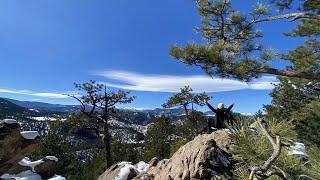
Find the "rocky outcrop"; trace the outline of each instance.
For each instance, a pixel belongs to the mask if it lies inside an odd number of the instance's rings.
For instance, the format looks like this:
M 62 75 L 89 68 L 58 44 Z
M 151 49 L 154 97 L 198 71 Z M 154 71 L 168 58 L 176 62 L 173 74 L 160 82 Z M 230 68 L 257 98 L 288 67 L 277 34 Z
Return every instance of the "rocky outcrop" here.
M 39 143 L 39 137 L 38 137 L 36 132 L 20 132 L 20 125 L 14 120 L 9 119 L 5 119 L 0 121 L 0 175 L 6 172 L 12 168 L 18 165 L 18 163 L 21 159 L 30 154 L 34 151 Z
M 134 179 L 136 180 L 143 180 L 148 179 L 161 180 L 184 179 L 182 180 L 197 179 L 204 179 L 208 180 L 213 179 L 232 179 L 232 164 L 228 156 L 228 153 L 230 142 L 228 131 L 224 130 L 220 130 L 209 134 L 199 135 L 193 140 L 188 143 L 182 147 L 169 159 L 160 161 L 156 166 L 150 167 L 146 172 L 141 174 Z
M 224 179 L 234 179 L 232 171 L 233 167 L 233 164 L 230 159 L 228 151 L 229 151 L 231 142 L 228 130 L 219 130 L 209 134 L 200 135 L 180 148 L 170 159 L 165 159 L 158 162 L 157 159 L 152 159 L 149 163 L 148 168 L 132 179 L 137 180 L 199 180 Z M 115 166 L 113 166 L 104 173 L 105 178 L 100 178 L 100 180 L 110 180 L 115 179 L 116 176 L 108 176 L 108 174 L 117 174 L 121 171 Z
M 121 162 L 113 165 L 104 173 L 97 179 L 99 180 L 131 180 L 137 176 L 139 174 L 146 171 L 148 168 L 149 166 L 150 165 L 142 161 L 134 165 L 131 164 L 131 162 Z
M 46 179 L 51 180 L 65 180 L 67 179 L 61 176 L 57 175 L 56 175 L 58 168 L 58 160 L 59 159 L 54 156 L 47 156 L 44 158 L 36 161 L 32 161 L 27 157 L 23 158 L 19 163 L 20 166 L 27 167 L 29 168 L 29 170 L 21 172 L 17 174 L 3 174 L 0 178 L 0 179 L 7 180 L 15 179 L 38 180 Z
M 54 157 L 48 156 L 42 159 L 43 162 L 38 165 L 34 167 L 35 172 L 40 175 L 43 179 L 47 179 L 54 176 L 57 173 L 58 169 L 58 159 Z

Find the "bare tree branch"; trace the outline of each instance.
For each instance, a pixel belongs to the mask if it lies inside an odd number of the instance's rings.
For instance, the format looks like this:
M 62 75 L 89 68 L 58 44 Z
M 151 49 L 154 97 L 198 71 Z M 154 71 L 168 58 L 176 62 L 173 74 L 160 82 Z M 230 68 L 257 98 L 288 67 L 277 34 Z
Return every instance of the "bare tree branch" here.
M 265 179 L 265 177 L 269 177 L 273 175 L 276 175 L 282 178 L 283 179 L 288 179 L 284 171 L 279 168 L 278 167 L 273 165 L 279 156 L 281 152 L 282 146 L 282 144 L 279 136 L 276 136 L 276 141 L 274 141 L 274 140 L 264 125 L 261 123 L 262 119 L 258 118 L 257 121 L 258 125 L 259 125 L 262 132 L 264 136 L 266 136 L 272 145 L 273 147 L 273 152 L 269 159 L 262 165 L 251 168 L 251 172 L 249 178 L 250 179 Z
M 95 110 L 95 106 L 94 105 L 90 112 L 87 112 L 86 110 L 86 106 L 82 100 L 81 102 L 81 99 L 74 95 L 66 95 L 68 96 L 75 99 L 81 104 L 82 108 L 80 110 L 82 113 L 89 117 L 93 117 L 92 116 Z
M 285 14 L 276 16 L 272 16 L 259 19 L 256 19 L 249 23 L 252 24 L 263 22 L 276 20 L 287 19 L 291 21 L 294 21 L 300 19 L 316 19 L 320 20 L 320 15 L 317 15 L 305 13 L 288 13 L 290 14 Z
M 300 180 L 301 179 L 305 179 L 316 180 L 316 179 L 307 175 L 299 175 L 298 179 Z

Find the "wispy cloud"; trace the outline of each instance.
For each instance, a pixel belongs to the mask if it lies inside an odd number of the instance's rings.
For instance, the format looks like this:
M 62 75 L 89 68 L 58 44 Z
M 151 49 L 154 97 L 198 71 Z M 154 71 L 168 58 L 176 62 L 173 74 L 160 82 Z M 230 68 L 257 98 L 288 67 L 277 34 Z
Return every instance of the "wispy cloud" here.
M 15 94 L 31 96 L 35 97 L 46 98 L 60 99 L 69 98 L 65 93 L 59 93 L 43 92 L 36 92 L 28 90 L 15 90 L 3 88 L 0 88 L 0 93 L 4 93 Z
M 202 75 L 185 76 L 165 75 L 145 74 L 123 71 L 97 71 L 92 74 L 104 77 L 110 80 L 115 80 L 120 83 L 116 83 L 106 82 L 107 86 L 123 89 L 139 91 L 164 92 L 178 92 L 180 88 L 186 85 L 190 85 L 195 92 L 216 92 L 231 91 L 247 89 L 263 90 L 275 88 L 271 83 L 277 83 L 276 77 L 270 76 L 265 76 L 261 78 L 250 83 L 245 83 L 237 80 L 218 78 L 212 78 L 208 76 Z

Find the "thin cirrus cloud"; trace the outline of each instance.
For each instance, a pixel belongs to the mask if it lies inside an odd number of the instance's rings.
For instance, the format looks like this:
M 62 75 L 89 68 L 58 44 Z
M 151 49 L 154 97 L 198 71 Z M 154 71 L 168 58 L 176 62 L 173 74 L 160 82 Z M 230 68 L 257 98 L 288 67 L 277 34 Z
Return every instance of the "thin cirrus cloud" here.
M 31 96 L 35 97 L 44 98 L 60 99 L 64 99 L 69 97 L 68 96 L 62 93 L 58 93 L 44 92 L 36 92 L 28 90 L 15 90 L 3 88 L 0 88 L 0 93 L 4 93 L 15 94 Z
M 230 79 L 226 79 L 214 77 L 212 78 L 208 76 L 202 75 L 183 76 L 181 75 L 166 75 L 144 74 L 132 72 L 124 71 L 96 71 L 91 74 L 104 77 L 110 80 L 116 81 L 119 83 L 111 83 L 110 81 L 105 83 L 107 86 L 117 88 L 129 90 L 139 91 L 160 92 L 169 92 L 173 93 L 179 91 L 181 87 L 188 85 L 193 88 L 194 92 L 219 92 L 241 90 L 245 89 L 262 90 L 267 90 L 272 89 L 277 82 L 276 78 L 273 76 L 265 76 L 252 82 L 248 83 L 243 82 L 236 80 Z

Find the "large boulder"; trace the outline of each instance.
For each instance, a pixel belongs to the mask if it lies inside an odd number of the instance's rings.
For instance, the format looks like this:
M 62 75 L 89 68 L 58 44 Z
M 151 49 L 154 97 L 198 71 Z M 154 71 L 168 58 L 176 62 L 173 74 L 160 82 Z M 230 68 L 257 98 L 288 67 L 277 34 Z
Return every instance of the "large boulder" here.
M 0 178 L 0 179 L 7 180 L 15 179 L 38 180 L 46 179 L 51 180 L 65 180 L 67 179 L 61 176 L 57 175 L 56 176 L 58 165 L 58 160 L 59 159 L 54 156 L 47 156 L 44 158 L 36 161 L 32 161 L 27 157 L 23 158 L 19 163 L 20 166 L 27 167 L 29 168 L 29 170 L 21 172 L 17 174 L 3 174 Z
M 50 156 L 48 156 L 42 159 L 43 162 L 38 165 L 34 167 L 35 172 L 40 175 L 43 179 L 47 179 L 54 176 L 57 173 L 58 169 L 58 159 L 56 157 Z
M 170 159 L 160 161 L 156 166 L 149 168 L 146 172 L 141 174 L 134 178 L 136 180 L 173 180 L 180 179 L 185 180 L 194 179 L 192 180 L 201 179 L 209 180 L 212 179 L 233 179 L 232 168 L 232 164 L 228 154 L 228 149 L 229 151 L 231 141 L 230 140 L 228 130 L 219 130 L 210 134 L 206 134 L 197 136 L 196 138 L 180 148 Z
M 189 180 L 193 180 L 230 179 L 234 179 L 232 172 L 233 168 L 233 164 L 229 158 L 229 151 L 231 142 L 228 130 L 218 130 L 212 133 L 200 135 L 180 148 L 170 159 L 166 159 L 159 161 L 155 158 L 150 161 L 148 166 L 145 170 L 140 172 L 137 176 L 132 179 L 136 180 Z M 117 178 L 121 170 L 117 164 L 108 169 L 98 180 L 112 180 Z M 120 180 L 126 180 L 125 178 Z
M 10 119 L 0 120 L 0 175 L 6 172 L 12 168 L 17 166 L 19 161 L 26 156 L 32 153 L 36 148 L 40 142 L 39 137 L 37 132 L 20 132 L 20 125 L 14 120 Z

